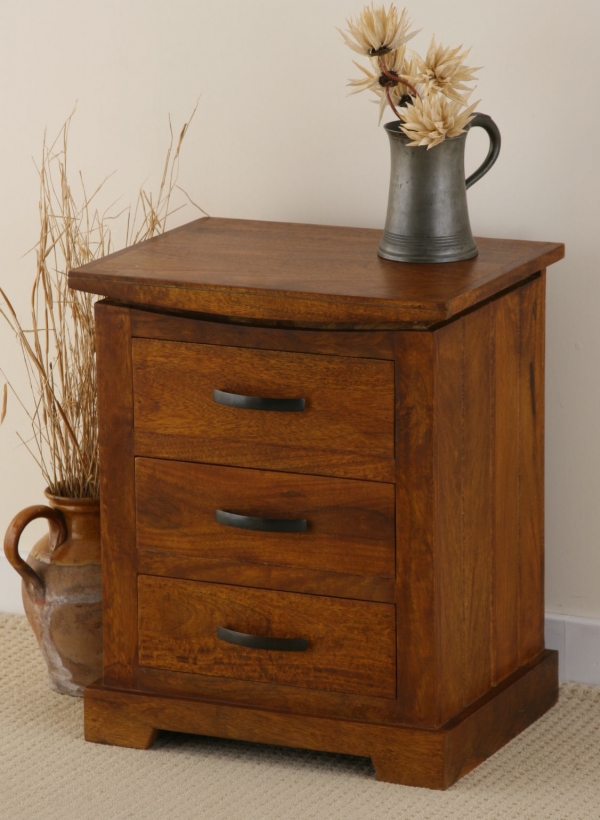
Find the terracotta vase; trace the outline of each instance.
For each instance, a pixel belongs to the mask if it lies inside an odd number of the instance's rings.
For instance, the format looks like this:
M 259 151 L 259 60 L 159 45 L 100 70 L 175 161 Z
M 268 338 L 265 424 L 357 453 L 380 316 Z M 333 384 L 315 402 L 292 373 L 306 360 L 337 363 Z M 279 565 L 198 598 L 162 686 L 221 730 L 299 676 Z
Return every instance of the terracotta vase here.
M 22 577 L 22 592 L 24 608 L 47 665 L 52 688 L 61 693 L 82 696 L 84 687 L 102 676 L 102 618 L 100 544 L 100 515 L 98 499 L 72 499 L 53 496 L 46 492 L 49 506 L 39 505 L 26 508 L 13 519 L 5 535 L 4 550 L 10 563 Z M 18 553 L 19 538 L 27 524 L 37 518 L 47 518 L 50 531 L 36 543 L 25 562 Z

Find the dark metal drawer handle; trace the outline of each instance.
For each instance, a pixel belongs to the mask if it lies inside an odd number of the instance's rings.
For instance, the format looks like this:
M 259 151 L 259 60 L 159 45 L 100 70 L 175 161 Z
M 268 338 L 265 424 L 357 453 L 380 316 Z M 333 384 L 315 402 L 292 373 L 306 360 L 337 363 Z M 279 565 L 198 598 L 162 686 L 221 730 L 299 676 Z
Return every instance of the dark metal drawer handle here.
M 308 646 L 308 640 L 301 638 L 277 638 L 258 636 L 238 632 L 219 626 L 217 628 L 217 638 L 228 643 L 250 648 L 277 651 L 306 651 Z
M 265 398 L 231 393 L 214 389 L 213 392 L 213 398 L 214 402 L 222 405 L 243 409 L 286 412 L 300 412 L 305 410 L 305 399 L 300 398 L 294 399 Z
M 223 525 L 243 529 L 268 532 L 299 533 L 307 531 L 307 519 L 269 519 L 237 514 L 221 510 L 215 510 L 215 517 L 216 522 Z

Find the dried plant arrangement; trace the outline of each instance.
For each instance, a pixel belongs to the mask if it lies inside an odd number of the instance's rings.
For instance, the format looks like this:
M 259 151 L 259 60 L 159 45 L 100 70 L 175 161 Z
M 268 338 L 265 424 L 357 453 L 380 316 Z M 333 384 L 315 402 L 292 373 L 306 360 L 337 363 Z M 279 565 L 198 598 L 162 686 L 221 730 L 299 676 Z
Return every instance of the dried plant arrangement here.
M 424 59 L 414 51 L 408 53 L 406 44 L 420 32 L 413 30 L 405 8 L 400 13 L 392 3 L 388 9 L 373 4 L 365 7 L 357 18 L 347 19 L 348 31 L 340 31 L 345 42 L 350 48 L 368 59 L 367 67 L 354 62 L 363 75 L 360 79 L 350 80 L 353 94 L 367 89 L 375 93 L 379 107 L 379 123 L 388 106 L 402 123 L 401 131 L 412 140 L 408 145 L 432 148 L 445 139 L 461 135 L 474 117 L 474 111 L 479 101 L 469 105 L 469 99 L 474 90 L 469 84 L 478 78 L 474 75 L 481 68 L 468 66 L 464 63 L 470 52 L 461 46 L 453 48 L 445 47 L 433 37 Z
M 68 137 L 73 113 L 66 121 L 55 140 L 50 145 L 44 140 L 40 168 L 39 239 L 35 247 L 37 269 L 31 292 L 29 321 L 21 319 L 5 291 L 0 287 L 0 313 L 14 332 L 22 353 L 31 392 L 29 401 L 18 395 L 0 368 L 5 379 L 0 406 L 0 424 L 5 419 L 9 387 L 27 414 L 33 431 L 30 437 L 18 436 L 35 459 L 52 495 L 70 498 L 97 498 L 99 490 L 95 347 L 94 342 L 94 295 L 68 289 L 67 271 L 105 256 L 113 250 L 113 234 L 121 227 L 126 247 L 165 232 L 169 216 L 186 205 L 173 206 L 175 191 L 181 191 L 193 205 L 204 213 L 177 184 L 182 144 L 195 112 L 195 108 L 176 140 L 170 123 L 170 140 L 158 190 L 155 195 L 141 187 L 135 205 L 115 212 L 116 204 L 101 211 L 98 202 L 108 178 L 89 194 L 80 173 L 77 194 L 72 187 L 68 171 Z

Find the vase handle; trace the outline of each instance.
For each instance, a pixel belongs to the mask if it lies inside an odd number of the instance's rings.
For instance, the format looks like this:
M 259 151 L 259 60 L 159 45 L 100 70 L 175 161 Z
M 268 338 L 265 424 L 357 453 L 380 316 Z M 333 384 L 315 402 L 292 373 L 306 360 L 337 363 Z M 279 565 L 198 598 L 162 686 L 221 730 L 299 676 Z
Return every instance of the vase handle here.
M 466 179 L 466 188 L 468 189 L 488 172 L 496 161 L 499 155 L 501 146 L 501 137 L 500 132 L 497 126 L 490 116 L 480 113 L 475 113 L 474 119 L 470 123 L 471 128 L 476 127 L 481 127 L 486 131 L 490 139 L 490 145 L 488 153 L 484 161 L 478 169 Z
M 67 536 L 66 524 L 60 512 L 46 505 L 36 505 L 26 508 L 16 515 L 9 525 L 4 540 L 4 552 L 9 562 L 19 574 L 25 583 L 31 587 L 37 597 L 43 599 L 45 595 L 45 588 L 44 581 L 35 571 L 19 554 L 18 548 L 21 535 L 26 526 L 32 521 L 39 518 L 45 518 L 49 521 L 50 537 L 49 547 L 53 550 L 65 541 Z

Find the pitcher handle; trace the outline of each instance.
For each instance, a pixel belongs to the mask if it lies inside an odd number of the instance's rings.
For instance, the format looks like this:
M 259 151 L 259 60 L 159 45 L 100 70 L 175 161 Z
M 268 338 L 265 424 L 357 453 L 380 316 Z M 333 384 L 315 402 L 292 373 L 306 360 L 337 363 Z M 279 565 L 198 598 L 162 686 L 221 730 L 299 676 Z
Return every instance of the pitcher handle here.
M 486 174 L 496 161 L 499 155 L 501 146 L 501 137 L 500 132 L 497 126 L 490 116 L 477 112 L 470 124 L 471 128 L 476 127 L 482 127 L 487 133 L 490 139 L 490 146 L 487 156 L 484 161 L 478 169 L 466 179 L 466 188 L 469 188 Z
M 4 541 L 4 552 L 9 562 L 19 574 L 27 585 L 31 587 L 37 597 L 43 599 L 45 595 L 45 588 L 44 581 L 35 571 L 19 554 L 18 549 L 20 537 L 26 526 L 32 521 L 39 518 L 44 518 L 48 520 L 50 533 L 50 548 L 53 550 L 65 541 L 67 536 L 66 524 L 60 512 L 46 505 L 35 505 L 24 509 L 14 517 L 7 529 Z

